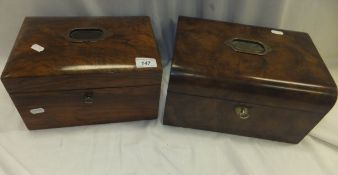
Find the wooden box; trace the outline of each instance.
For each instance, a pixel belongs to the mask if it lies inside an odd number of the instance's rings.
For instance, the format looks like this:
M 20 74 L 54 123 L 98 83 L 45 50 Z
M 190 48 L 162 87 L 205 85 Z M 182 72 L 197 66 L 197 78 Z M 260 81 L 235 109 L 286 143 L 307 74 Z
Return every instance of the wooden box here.
M 150 119 L 157 118 L 162 72 L 160 56 L 154 38 L 149 17 L 27 17 L 24 21 L 1 77 L 3 83 L 27 127 L 31 129 L 39 129 L 101 123 Z
M 228 133 L 274 140 L 295 143 L 301 141 L 335 104 L 337 93 L 336 85 L 308 34 L 299 32 L 280 30 L 223 22 L 184 17 L 179 17 L 176 35 L 176 46 L 172 64 L 164 120 L 164 124 L 169 125 Z

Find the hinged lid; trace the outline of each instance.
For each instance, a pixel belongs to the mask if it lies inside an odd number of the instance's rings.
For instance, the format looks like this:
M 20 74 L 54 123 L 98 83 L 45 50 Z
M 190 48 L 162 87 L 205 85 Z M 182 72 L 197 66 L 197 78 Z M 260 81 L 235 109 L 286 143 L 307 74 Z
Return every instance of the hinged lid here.
M 176 46 L 172 65 L 171 76 L 168 90 L 173 92 L 224 99 L 232 100 L 240 102 L 258 104 L 279 107 L 320 112 L 326 112 L 332 107 L 336 100 L 336 86 L 330 74 L 308 34 L 299 32 L 280 30 L 223 22 L 184 17 L 180 17 L 178 24 L 176 35 Z
M 20 92 L 50 90 L 95 88 L 133 86 L 160 84 L 162 71 L 161 65 L 161 61 L 153 34 L 150 21 L 148 17 L 27 17 L 24 21 L 1 78 L 9 92 Z M 145 58 L 144 66 L 136 66 L 136 62 L 138 57 Z

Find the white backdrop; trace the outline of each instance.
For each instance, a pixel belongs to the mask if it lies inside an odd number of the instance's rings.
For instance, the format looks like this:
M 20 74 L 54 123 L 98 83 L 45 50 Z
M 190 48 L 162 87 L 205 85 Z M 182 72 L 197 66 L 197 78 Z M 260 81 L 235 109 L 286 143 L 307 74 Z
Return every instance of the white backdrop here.
M 35 131 L 27 131 L 21 119 L 4 88 L 1 83 L 0 88 L 0 175 L 5 174 L 13 175 L 24 174 L 56 174 L 60 175 L 73 174 L 129 174 L 237 174 L 337 174 L 338 150 L 338 107 L 336 106 L 306 138 L 299 145 L 292 145 L 257 139 L 210 132 L 164 126 L 161 123 L 169 67 L 166 67 L 163 82 L 159 120 L 76 127 Z M 212 0 L 208 1 L 196 0 L 59 0 L 0 0 L 0 71 L 2 71 L 21 24 L 25 16 L 115 16 L 146 15 L 151 17 L 154 31 L 160 48 L 163 64 L 167 64 L 172 55 L 175 27 L 178 15 L 190 16 L 277 28 L 304 31 L 309 33 L 333 76 L 338 82 L 338 19 L 338 0 Z

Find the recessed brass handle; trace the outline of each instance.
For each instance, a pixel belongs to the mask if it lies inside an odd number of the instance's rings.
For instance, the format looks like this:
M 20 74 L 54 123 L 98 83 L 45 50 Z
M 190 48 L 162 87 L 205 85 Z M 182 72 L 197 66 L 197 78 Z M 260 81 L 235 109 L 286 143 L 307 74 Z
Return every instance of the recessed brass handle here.
M 249 108 L 244 106 L 236 106 L 234 110 L 235 110 L 236 115 L 241 119 L 248 119 L 250 117 L 249 112 Z
M 108 36 L 108 32 L 105 29 L 97 27 L 89 27 L 87 28 L 75 28 L 68 31 L 65 37 L 66 37 L 66 39 L 72 42 L 78 42 L 76 43 L 87 42 L 95 42 L 101 40 L 102 40 Z
M 244 53 L 258 55 L 264 55 L 271 51 L 271 48 L 267 45 L 260 41 L 256 40 L 245 39 L 239 38 L 232 38 L 232 39 L 225 41 L 225 44 L 232 48 L 234 51 Z

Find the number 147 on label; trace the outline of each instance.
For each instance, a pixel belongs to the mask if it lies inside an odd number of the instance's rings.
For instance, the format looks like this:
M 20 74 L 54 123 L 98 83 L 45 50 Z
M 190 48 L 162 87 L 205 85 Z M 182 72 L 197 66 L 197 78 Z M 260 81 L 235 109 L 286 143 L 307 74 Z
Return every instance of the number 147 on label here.
M 139 68 L 148 68 L 157 67 L 156 59 L 152 58 L 142 58 L 138 57 L 135 59 L 136 65 L 136 67 Z

